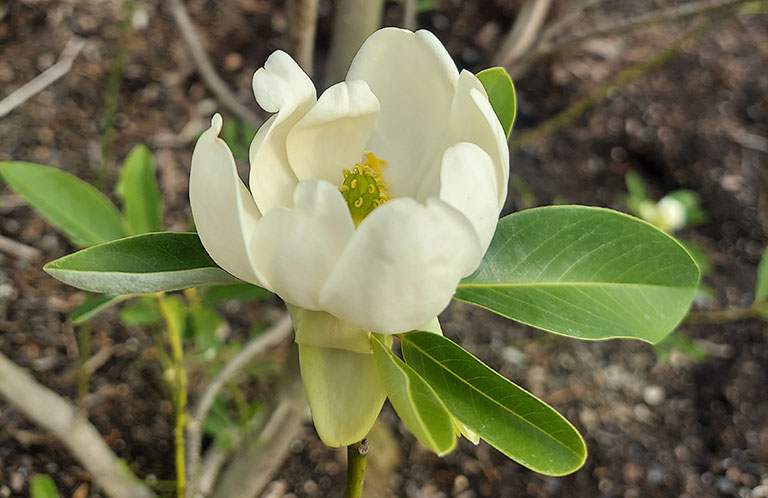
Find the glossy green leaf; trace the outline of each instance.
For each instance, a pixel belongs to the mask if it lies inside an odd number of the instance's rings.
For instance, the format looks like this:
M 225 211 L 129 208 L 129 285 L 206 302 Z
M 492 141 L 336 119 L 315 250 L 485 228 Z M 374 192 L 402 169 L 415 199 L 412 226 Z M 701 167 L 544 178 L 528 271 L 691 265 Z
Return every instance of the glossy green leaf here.
M 447 338 L 426 332 L 417 331 L 401 335 L 401 346 L 405 360 L 435 391 L 443 403 L 454 416 L 483 439 L 513 460 L 537 472 L 548 475 L 565 475 L 578 469 L 586 460 L 586 448 L 580 435 L 568 421 L 544 402 L 500 375 Z
M 99 313 L 113 306 L 130 297 L 129 295 L 116 296 L 102 295 L 96 295 L 94 296 L 89 296 L 84 303 L 76 308 L 70 313 L 69 320 L 72 324 L 77 325 L 84 323 Z
M 432 388 L 409 366 L 392 353 L 391 349 L 385 346 L 376 336 L 371 334 L 371 343 L 379 373 L 386 392 L 393 407 L 411 433 L 426 447 L 440 455 L 450 452 L 456 446 L 456 438 L 453 423 L 450 415 Z
M 515 88 L 511 78 L 503 67 L 492 67 L 479 72 L 477 76 L 483 85 L 489 98 L 491 104 L 508 138 L 516 117 L 516 97 Z
M 123 163 L 119 180 L 116 187 L 116 193 L 122 200 L 125 214 L 132 233 L 137 234 L 162 231 L 162 202 L 156 178 L 154 157 L 148 148 L 143 145 L 136 145 L 129 153 Z
M 204 296 L 207 303 L 214 305 L 229 301 L 237 301 L 244 302 L 270 299 L 274 295 L 269 291 L 261 287 L 247 283 L 239 283 L 230 285 L 214 286 L 209 288 Z
M 49 475 L 45 474 L 37 474 L 32 479 L 30 485 L 30 498 L 59 498 L 59 493 L 55 483 Z
M 768 249 L 766 249 L 763 254 L 757 270 L 757 282 L 755 294 L 755 302 L 768 301 Z
M 127 236 L 122 217 L 111 201 L 95 188 L 79 179 L 56 168 L 27 162 L 0 162 L 0 175 L 8 184 L 15 191 L 52 224 L 64 232 L 75 245 L 88 246 L 121 238 Z
M 481 306 L 507 317 L 548 331 L 583 339 L 601 339 L 628 337 L 656 342 L 672 331 L 685 315 L 693 299 L 699 279 L 699 270 L 685 249 L 671 237 L 647 223 L 627 215 L 606 209 L 581 206 L 553 206 L 522 211 L 505 217 L 499 224 L 493 240 L 478 270 L 460 283 L 455 298 Z
M 196 233 L 178 233 L 165 232 L 133 236 L 85 249 L 47 264 L 43 269 L 50 275 L 67 284 L 89 291 L 114 295 L 161 292 L 206 285 L 232 283 L 239 281 L 215 264 L 203 247 Z

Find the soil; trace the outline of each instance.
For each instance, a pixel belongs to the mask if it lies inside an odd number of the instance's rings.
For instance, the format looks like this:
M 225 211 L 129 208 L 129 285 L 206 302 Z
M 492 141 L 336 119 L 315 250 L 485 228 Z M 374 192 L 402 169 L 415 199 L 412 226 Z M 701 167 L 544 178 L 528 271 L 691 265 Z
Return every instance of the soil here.
M 661 364 L 650 345 L 634 341 L 577 342 L 545 333 L 456 302 L 440 317 L 445 333 L 506 376 L 546 400 L 574 423 L 586 439 L 590 455 L 583 469 L 563 478 L 540 476 L 517 465 L 486 444 L 463 442 L 453 453 L 439 459 L 416 443 L 386 406 L 381 419 L 401 455 L 390 478 L 384 478 L 376 495 L 416 498 L 530 497 L 768 497 L 768 325 L 756 319 L 721 325 L 682 325 L 678 333 L 695 341 L 709 356 L 699 361 L 678 351 Z M 624 174 L 639 172 L 656 198 L 681 187 L 699 192 L 709 221 L 678 235 L 705 248 L 714 266 L 704 282 L 715 290 L 707 309 L 744 308 L 752 302 L 757 263 L 768 242 L 768 28 L 763 15 L 725 16 L 662 67 L 643 74 L 555 132 L 512 154 L 512 169 L 527 185 L 533 197 L 512 191 L 506 213 L 519 206 L 565 202 L 623 208 Z M 187 176 L 193 141 L 218 105 L 197 74 L 164 1 L 139 1 L 128 41 L 111 157 L 102 172 L 103 97 L 116 51 L 125 2 L 118 0 L 15 0 L 0 5 L 0 99 L 53 64 L 73 32 L 85 37 L 86 47 L 66 76 L 0 120 L 0 160 L 26 160 L 55 166 L 101 186 L 111 197 L 117 171 L 114 165 L 135 143 L 147 143 L 156 155 L 167 227 L 181 230 L 188 226 Z M 0 252 L 0 351 L 58 393 L 82 404 L 113 450 L 142 477 L 161 485 L 175 479 L 172 458 L 172 409 L 158 356 L 162 345 L 151 328 L 121 326 L 113 309 L 92 321 L 93 352 L 106 358 L 91 376 L 87 401 L 79 399 L 77 384 L 78 349 L 75 329 L 65 318 L 84 296 L 44 274 L 41 265 L 74 250 L 64 237 L 3 185 L 0 189 L 0 234 L 42 251 L 35 262 Z M 530 129 L 587 95 L 614 74 L 667 48 L 696 21 L 687 20 L 655 25 L 636 32 L 592 40 L 538 61 L 518 80 L 519 114 L 514 134 Z M 270 0 L 192 0 L 186 3 L 218 71 L 245 102 L 251 102 L 249 78 L 273 50 L 286 47 L 286 19 L 281 2 Z M 29 481 L 37 472 L 52 475 L 64 497 L 102 497 L 82 468 L 55 439 L 24 419 L 15 408 L 0 400 L 0 497 L 27 496 Z M 420 27 L 435 31 L 460 67 L 476 71 L 488 66 L 523 1 L 499 0 L 441 0 L 418 17 Z M 291 446 L 292 452 L 264 496 L 307 497 L 340 496 L 344 478 L 343 455 L 321 445 L 309 422 Z M 631 2 L 605 1 L 579 18 L 571 29 L 575 34 L 602 22 L 684 2 L 649 1 Z M 226 310 L 231 320 L 231 341 L 244 337 L 251 322 L 271 319 L 281 304 L 274 300 Z M 329 45 L 332 3 L 321 0 L 317 58 L 321 64 Z M 402 10 L 400 3 L 387 3 L 386 23 L 398 24 Z M 199 392 L 203 377 L 193 377 L 192 398 Z M 553 17 L 566 7 L 556 1 Z

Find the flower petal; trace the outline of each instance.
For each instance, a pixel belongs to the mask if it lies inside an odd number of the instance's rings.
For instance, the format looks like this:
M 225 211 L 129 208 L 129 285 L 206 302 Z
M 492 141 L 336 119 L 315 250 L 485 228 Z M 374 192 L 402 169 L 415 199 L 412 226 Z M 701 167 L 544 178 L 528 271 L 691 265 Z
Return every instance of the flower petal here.
M 496 169 L 489 155 L 477 145 L 465 142 L 461 142 L 446 150 L 444 154 L 440 171 L 440 183 L 439 198 L 464 214 L 473 225 L 480 241 L 483 255 L 487 249 L 496 229 L 500 208 L 497 198 Z
M 362 354 L 339 349 L 318 347 L 299 343 L 299 350 L 301 373 L 314 424 L 320 438 L 327 446 L 334 447 L 346 446 L 361 440 L 368 434 L 382 408 L 386 395 L 372 354 Z
M 311 109 L 290 131 L 287 138 L 287 153 L 290 164 L 299 181 L 309 178 L 321 178 L 338 185 L 343 181 L 342 168 L 351 168 L 356 163 L 361 161 L 375 121 L 379 111 L 379 102 L 364 81 L 351 81 L 336 84 L 326 90 Z
M 257 101 L 264 110 L 278 113 L 266 121 L 258 131 L 251 144 L 249 153 L 251 167 L 249 181 L 251 192 L 261 212 L 265 214 L 274 207 L 281 206 L 290 207 L 292 202 L 292 194 L 297 182 L 296 177 L 290 167 L 286 152 L 286 138 L 290 130 L 306 113 L 316 101 L 316 92 L 311 80 L 288 54 L 276 50 L 267 60 L 263 68 L 258 69 L 253 76 L 253 90 Z
M 287 302 L 303 308 L 319 310 L 319 296 L 329 274 L 336 264 L 345 246 L 354 233 L 354 225 L 347 205 L 337 188 L 328 182 L 320 180 L 307 180 L 298 184 L 294 193 L 292 209 L 281 207 L 267 212 L 254 229 L 251 244 L 254 265 L 269 281 L 273 291 Z
M 370 332 L 363 330 L 356 326 L 342 321 L 330 314 L 320 311 L 312 311 L 288 304 L 288 308 L 295 330 L 295 342 L 299 344 L 306 344 L 319 347 L 342 349 L 349 351 L 366 354 L 373 354 L 370 342 Z
M 491 158 L 495 167 L 497 195 L 500 211 L 506 199 L 509 171 L 509 151 L 505 133 L 488 99 L 484 88 L 475 75 L 468 71 L 462 71 L 459 78 L 447 128 L 440 150 L 424 179 L 415 198 L 422 200 L 433 194 L 441 176 L 442 162 L 442 151 L 460 142 L 469 142 L 480 146 Z
M 426 31 L 412 32 L 395 28 L 385 28 L 376 32 L 368 38 L 352 61 L 346 80 L 364 80 L 379 100 L 381 111 L 367 148 L 388 162 L 389 166 L 385 171 L 385 179 L 389 185 L 389 193 L 395 197 L 414 196 L 422 178 L 431 163 L 448 118 L 458 76 L 456 67 L 444 47 L 434 35 Z
M 206 250 L 219 266 L 238 278 L 259 285 L 269 287 L 268 281 L 254 269 L 247 244 L 261 216 L 248 191 L 238 176 L 234 159 L 230 150 L 226 143 L 218 137 L 222 127 L 222 117 L 217 113 L 212 119 L 212 126 L 200 136 L 194 150 L 191 164 L 189 192 L 192 214 L 201 240 Z
M 479 241 L 474 229 L 465 216 L 444 202 L 437 199 L 429 199 L 425 206 L 409 198 L 399 198 L 389 202 L 376 209 L 360 224 L 328 279 L 320 298 L 322 309 L 341 319 L 373 332 L 390 334 L 410 331 L 431 320 L 447 306 L 460 279 L 474 270 L 482 257 Z

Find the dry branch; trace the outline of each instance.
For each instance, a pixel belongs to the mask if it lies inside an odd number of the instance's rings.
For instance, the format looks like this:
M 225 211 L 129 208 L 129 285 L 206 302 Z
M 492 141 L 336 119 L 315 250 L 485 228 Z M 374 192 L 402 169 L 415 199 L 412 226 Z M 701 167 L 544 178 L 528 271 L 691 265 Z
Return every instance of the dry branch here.
M 494 65 L 505 66 L 510 65 L 528 52 L 535 43 L 550 7 L 551 0 L 527 0 L 521 9 L 510 32 L 503 43 L 501 48 L 494 62 Z
M 289 24 L 288 28 L 289 44 L 289 51 L 299 65 L 308 75 L 312 76 L 314 46 L 318 9 L 318 0 L 289 0 L 288 5 L 288 12 Z
M 60 440 L 91 475 L 96 483 L 112 498 L 154 498 L 156 494 L 131 473 L 128 468 L 111 450 L 93 425 L 68 402 L 53 391 L 41 385 L 23 369 L 17 366 L 6 357 L 0 353 L 0 394 L 32 421 L 50 432 Z

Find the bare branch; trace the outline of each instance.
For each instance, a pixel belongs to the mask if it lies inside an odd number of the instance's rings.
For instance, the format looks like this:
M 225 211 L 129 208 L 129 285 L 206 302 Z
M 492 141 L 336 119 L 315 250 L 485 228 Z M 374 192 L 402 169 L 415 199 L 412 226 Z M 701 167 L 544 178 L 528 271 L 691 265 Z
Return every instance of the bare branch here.
M 288 12 L 289 24 L 288 28 L 289 46 L 289 51 L 296 61 L 308 75 L 312 76 L 314 47 L 318 9 L 318 0 L 289 0 L 288 5 Z
M 201 428 L 215 399 L 226 383 L 246 365 L 269 349 L 283 342 L 293 329 L 289 315 L 286 313 L 275 325 L 249 342 L 242 350 L 229 361 L 208 386 L 199 401 L 193 413 L 193 420 L 188 424 L 187 429 L 189 464 L 189 477 L 190 481 L 188 496 L 192 496 L 199 489 L 201 449 Z
M 504 66 L 510 65 L 527 53 L 534 44 L 539 34 L 550 7 L 551 0 L 527 0 L 520 11 L 494 62 L 495 65 Z
M 68 41 L 63 50 L 58 61 L 39 75 L 0 101 L 0 119 L 46 88 L 68 73 L 70 70 L 74 61 L 82 49 L 85 43 L 83 39 L 76 36 Z
M 230 90 L 225 82 L 221 79 L 207 55 L 197 34 L 182 0 L 170 0 L 169 4 L 174 18 L 181 32 L 182 36 L 202 78 L 211 91 L 215 94 L 219 101 L 238 117 L 255 128 L 259 128 L 263 122 L 260 117 L 237 98 Z
M 326 87 L 343 80 L 353 58 L 367 37 L 381 27 L 383 8 L 383 0 L 337 0 L 335 9 L 333 31 L 329 56 L 326 69 Z
M 405 0 L 404 2 L 403 23 L 403 27 L 408 30 L 415 31 L 417 27 L 417 0 Z
M 156 497 L 155 493 L 131 473 L 128 468 L 111 450 L 93 425 L 68 402 L 53 391 L 41 385 L 23 369 L 17 366 L 6 357 L 0 353 L 0 394 L 30 419 L 56 436 L 69 450 L 92 476 L 95 482 L 112 498 L 151 498 Z

